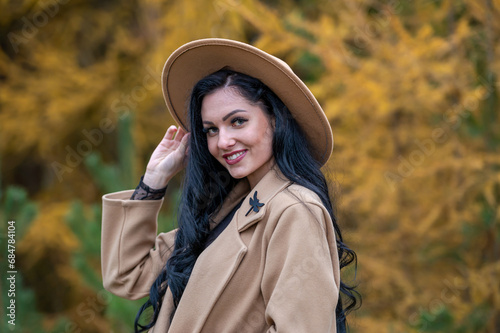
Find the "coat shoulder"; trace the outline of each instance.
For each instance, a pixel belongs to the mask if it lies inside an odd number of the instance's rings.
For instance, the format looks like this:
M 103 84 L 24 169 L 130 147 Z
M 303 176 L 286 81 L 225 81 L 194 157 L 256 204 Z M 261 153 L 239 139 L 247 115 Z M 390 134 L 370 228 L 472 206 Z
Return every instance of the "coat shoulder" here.
M 280 192 L 273 198 L 272 203 L 274 207 L 275 205 L 288 207 L 297 204 L 307 204 L 317 205 L 323 207 L 323 203 L 317 194 L 311 190 L 303 186 L 293 183 Z
M 295 184 L 291 184 L 278 193 L 269 201 L 267 206 L 268 214 L 268 224 L 279 223 L 277 222 L 283 219 L 288 220 L 293 217 L 298 221 L 306 219 L 309 220 L 319 220 L 324 221 L 320 224 L 325 224 L 326 220 L 330 220 L 330 216 L 326 208 L 317 194 L 311 190 L 303 186 Z

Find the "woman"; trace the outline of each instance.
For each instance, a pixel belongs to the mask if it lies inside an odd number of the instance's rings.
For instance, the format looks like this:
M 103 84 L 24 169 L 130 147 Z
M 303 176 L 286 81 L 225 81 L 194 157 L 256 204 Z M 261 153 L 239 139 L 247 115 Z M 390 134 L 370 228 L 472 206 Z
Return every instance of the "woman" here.
M 342 332 L 346 330 L 345 313 L 356 305 L 355 290 L 340 281 L 340 269 L 355 260 L 355 253 L 344 245 L 332 209 L 326 180 L 320 170 L 331 154 L 333 142 L 330 126 L 320 106 L 310 91 L 284 62 L 247 44 L 223 39 L 205 39 L 188 43 L 174 52 L 165 63 L 162 81 L 164 96 L 169 109 L 181 127 L 171 126 L 149 161 L 146 172 L 136 190 L 109 194 L 103 197 L 102 258 L 103 281 L 105 288 L 119 296 L 134 299 L 150 295 L 136 317 L 135 331 L 178 332 Z M 178 218 L 179 229 L 156 235 L 156 219 L 168 181 L 186 165 L 186 172 Z M 343 305 L 340 293 L 345 295 Z

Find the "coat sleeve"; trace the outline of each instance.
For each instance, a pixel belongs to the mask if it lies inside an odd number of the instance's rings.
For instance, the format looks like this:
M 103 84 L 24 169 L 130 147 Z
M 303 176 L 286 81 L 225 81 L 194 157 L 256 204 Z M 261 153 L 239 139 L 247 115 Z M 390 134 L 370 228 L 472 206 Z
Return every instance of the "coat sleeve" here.
M 266 306 L 265 317 L 270 327 L 267 333 L 276 332 L 336 332 L 336 323 L 335 310 L 339 296 L 340 272 L 334 231 L 330 216 L 321 204 L 311 203 L 297 203 L 285 209 L 281 215 L 269 239 L 266 255 L 265 266 L 262 283 L 262 289 Z
M 129 299 L 137 299 L 147 296 L 151 286 L 165 264 L 171 253 L 174 245 L 175 230 L 168 233 L 163 233 L 157 236 L 157 217 L 163 200 L 128 200 L 134 191 L 123 191 L 104 195 L 103 200 L 102 231 L 101 238 L 101 259 L 103 282 L 104 288 L 118 296 Z

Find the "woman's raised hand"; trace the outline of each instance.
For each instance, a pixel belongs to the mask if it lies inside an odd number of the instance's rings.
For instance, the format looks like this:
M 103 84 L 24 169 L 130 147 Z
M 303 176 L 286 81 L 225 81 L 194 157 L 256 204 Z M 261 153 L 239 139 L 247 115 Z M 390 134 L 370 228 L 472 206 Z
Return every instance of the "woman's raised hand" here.
M 156 189 L 164 188 L 173 176 L 183 169 L 187 163 L 188 143 L 190 134 L 181 128 L 183 127 L 170 126 L 162 140 L 153 153 L 148 163 L 145 175 L 143 181 L 146 185 Z

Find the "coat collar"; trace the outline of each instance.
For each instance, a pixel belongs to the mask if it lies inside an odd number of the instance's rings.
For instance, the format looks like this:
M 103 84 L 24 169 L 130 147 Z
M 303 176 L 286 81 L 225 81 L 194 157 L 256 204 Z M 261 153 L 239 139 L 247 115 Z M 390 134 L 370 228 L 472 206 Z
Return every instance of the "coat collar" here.
M 240 233 L 259 221 L 264 217 L 268 207 L 267 203 L 278 193 L 292 183 L 276 167 L 269 171 L 253 189 L 249 188 L 248 181 L 243 180 L 238 183 L 228 196 L 221 210 L 211 219 L 218 224 L 236 204 L 244 197 L 242 204 L 226 229 L 200 256 L 195 265 L 171 325 L 169 332 L 200 332 L 214 305 L 226 286 L 233 276 L 247 252 L 247 247 L 240 237 Z M 250 203 L 250 198 L 254 198 L 256 192 L 260 203 L 265 204 L 256 211 L 252 210 L 247 214 L 252 207 Z
M 263 217 L 267 209 L 266 203 L 274 197 L 278 193 L 291 184 L 291 181 L 286 178 L 276 166 L 269 170 L 253 189 L 250 189 L 249 183 L 246 178 L 238 182 L 225 200 L 221 209 L 212 217 L 212 221 L 217 224 L 243 199 L 242 204 L 235 216 L 238 223 L 238 230 L 241 232 L 245 230 Z M 252 207 L 250 199 L 254 199 L 255 195 L 260 203 L 265 205 L 258 208 L 257 213 L 253 210 L 249 211 Z
M 238 231 L 241 232 L 245 230 L 262 219 L 266 212 L 268 207 L 267 203 L 278 193 L 291 184 L 291 183 L 281 172 L 276 166 L 270 170 L 258 183 L 254 188 L 249 191 L 236 215 L 236 219 Z M 252 204 L 256 196 L 259 202 L 264 206 L 258 207 L 257 212 L 253 209 Z

